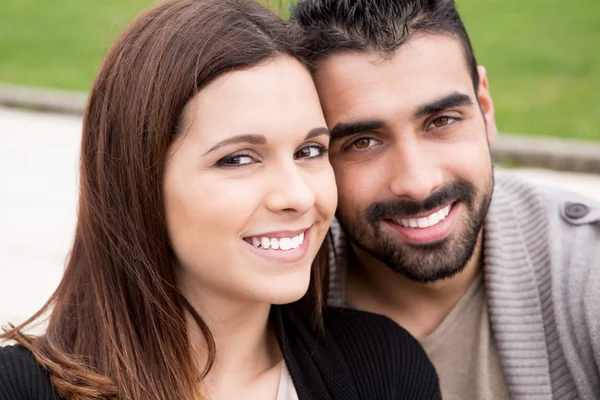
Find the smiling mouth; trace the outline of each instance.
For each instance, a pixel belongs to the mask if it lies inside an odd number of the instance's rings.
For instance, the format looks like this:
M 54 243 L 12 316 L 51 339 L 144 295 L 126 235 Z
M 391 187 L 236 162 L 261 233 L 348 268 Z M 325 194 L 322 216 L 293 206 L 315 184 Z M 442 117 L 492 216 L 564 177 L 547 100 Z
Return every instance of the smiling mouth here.
M 394 217 L 387 220 L 396 225 L 406 228 L 426 229 L 435 226 L 444 220 L 445 220 L 452 210 L 452 209 L 456 203 L 451 204 L 446 206 L 433 212 L 419 216 L 410 218 L 406 217 Z
M 304 242 L 305 232 L 303 232 L 298 235 L 287 237 L 280 237 L 272 238 L 265 236 L 256 236 L 244 238 L 245 241 L 257 248 L 265 250 L 271 249 L 272 250 L 277 250 L 286 251 L 299 248 Z

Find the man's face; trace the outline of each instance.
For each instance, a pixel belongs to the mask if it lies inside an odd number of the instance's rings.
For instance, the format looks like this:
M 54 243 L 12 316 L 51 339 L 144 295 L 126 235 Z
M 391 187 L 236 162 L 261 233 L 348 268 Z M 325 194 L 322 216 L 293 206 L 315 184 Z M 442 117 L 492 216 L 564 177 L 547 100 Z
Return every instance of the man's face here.
M 316 81 L 328 125 L 332 132 L 330 158 L 336 174 L 339 197 L 337 216 L 356 249 L 366 257 L 378 260 L 411 280 L 426 283 L 450 277 L 461 271 L 470 259 L 477 244 L 493 191 L 493 169 L 489 148 L 497 133 L 485 70 L 479 69 L 481 82 L 476 94 L 460 41 L 441 35 L 417 35 L 387 58 L 379 53 L 353 52 L 334 55 L 318 66 Z

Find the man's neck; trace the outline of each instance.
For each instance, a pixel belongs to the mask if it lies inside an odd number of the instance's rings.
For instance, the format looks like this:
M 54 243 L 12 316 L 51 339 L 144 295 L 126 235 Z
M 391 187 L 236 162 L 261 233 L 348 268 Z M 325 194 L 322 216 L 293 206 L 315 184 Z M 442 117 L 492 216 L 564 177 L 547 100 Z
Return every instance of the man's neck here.
M 463 270 L 452 278 L 433 283 L 423 284 L 411 281 L 359 249 L 353 249 L 355 256 L 349 260 L 346 288 L 346 300 L 355 308 L 386 315 L 405 328 L 415 337 L 420 340 L 432 333 L 442 322 L 462 297 L 476 278 L 481 270 L 482 260 L 481 236 L 473 255 Z

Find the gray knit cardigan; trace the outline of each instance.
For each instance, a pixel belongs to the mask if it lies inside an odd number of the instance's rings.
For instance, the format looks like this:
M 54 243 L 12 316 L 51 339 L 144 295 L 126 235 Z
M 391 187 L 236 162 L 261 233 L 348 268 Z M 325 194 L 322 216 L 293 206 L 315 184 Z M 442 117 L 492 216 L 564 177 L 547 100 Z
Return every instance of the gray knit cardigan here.
M 493 198 L 484 228 L 484 274 L 492 332 L 498 348 L 504 373 L 513 399 L 600 399 L 600 204 L 585 197 L 555 189 L 533 186 L 507 174 L 497 174 Z M 332 229 L 335 251 L 330 254 L 332 278 L 330 282 L 329 304 L 338 306 L 344 305 L 344 288 L 347 244 L 338 225 L 334 222 Z

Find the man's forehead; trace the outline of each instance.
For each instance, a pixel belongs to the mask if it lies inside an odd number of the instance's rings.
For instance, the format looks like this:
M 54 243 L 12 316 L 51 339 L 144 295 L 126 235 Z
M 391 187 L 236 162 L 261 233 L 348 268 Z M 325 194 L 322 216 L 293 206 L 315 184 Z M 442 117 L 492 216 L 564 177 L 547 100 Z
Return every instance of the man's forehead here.
M 352 107 L 363 101 L 371 101 L 391 96 L 403 102 L 406 106 L 419 104 L 450 92 L 471 92 L 472 83 L 462 46 L 458 40 L 444 35 L 417 35 L 392 53 L 384 54 L 377 52 L 346 52 L 332 55 L 318 66 L 316 74 L 316 82 L 326 111 L 333 107 Z

